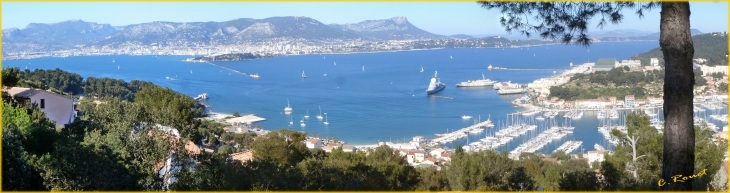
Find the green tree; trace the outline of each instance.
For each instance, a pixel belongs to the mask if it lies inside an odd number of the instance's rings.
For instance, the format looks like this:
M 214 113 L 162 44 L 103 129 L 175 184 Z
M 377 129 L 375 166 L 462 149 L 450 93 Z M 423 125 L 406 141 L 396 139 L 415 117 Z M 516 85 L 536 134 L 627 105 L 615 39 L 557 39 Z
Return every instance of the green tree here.
M 222 146 L 218 149 L 217 153 L 222 154 L 231 154 L 235 152 L 234 148 L 228 145 L 224 145 Z
M 699 172 L 704 170 L 707 174 L 693 179 L 693 186 L 695 190 L 706 190 L 713 177 L 720 169 L 724 155 L 727 151 L 728 143 L 727 145 L 727 140 L 720 138 L 718 139 L 713 137 L 713 132 L 704 124 L 695 127 L 696 144 L 695 149 L 696 154 L 695 161 L 695 171 Z
M 538 32 L 542 38 L 560 39 L 565 43 L 575 42 L 582 45 L 588 46 L 592 40 L 586 34 L 589 20 L 598 15 L 602 17 L 597 26 L 602 28 L 607 22 L 620 23 L 623 18 L 622 11 L 629 9 L 636 9 L 636 13 L 642 18 L 644 12 L 660 6 L 660 27 L 661 31 L 659 43 L 664 57 L 665 67 L 664 92 L 669 94 L 664 94 L 665 131 L 664 136 L 663 162 L 662 178 L 667 179 L 674 175 L 693 175 L 694 168 L 685 166 L 694 165 L 695 154 L 694 149 L 693 113 L 692 109 L 694 77 L 692 73 L 692 60 L 694 56 L 694 49 L 690 31 L 689 17 L 690 11 L 688 2 L 652 3 L 615 2 L 611 3 L 587 2 L 557 2 L 553 3 L 509 2 L 480 2 L 482 7 L 488 9 L 499 9 L 503 15 L 500 22 L 508 32 L 517 31 L 527 36 Z M 674 183 L 662 186 L 662 190 L 692 190 L 691 183 Z M 533 20 L 527 20 L 533 16 Z
M 32 169 L 28 162 L 23 158 L 26 154 L 20 140 L 17 128 L 13 127 L 6 127 L 4 126 L 2 130 L 2 191 L 21 190 L 25 190 L 30 188 L 31 184 L 31 173 Z
M 17 67 L 12 67 L 10 68 L 6 68 L 2 70 L 2 85 L 4 86 L 8 86 L 13 87 L 17 85 L 20 80 L 20 73 L 19 75 L 20 69 Z
M 310 152 L 302 141 L 306 138 L 306 134 L 297 131 L 282 129 L 283 130 L 273 131 L 264 136 L 259 137 L 252 145 L 254 152 L 254 159 L 262 161 L 270 161 L 277 164 L 287 166 L 293 166 L 310 156 Z

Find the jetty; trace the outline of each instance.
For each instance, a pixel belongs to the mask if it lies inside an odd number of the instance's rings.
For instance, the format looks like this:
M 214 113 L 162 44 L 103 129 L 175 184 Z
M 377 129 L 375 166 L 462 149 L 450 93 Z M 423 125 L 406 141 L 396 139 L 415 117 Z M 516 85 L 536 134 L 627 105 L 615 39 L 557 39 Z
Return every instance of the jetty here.
M 494 127 L 494 125 L 492 121 L 488 119 L 487 121 L 484 121 L 452 132 L 443 134 L 436 134 L 437 138 L 433 139 L 431 142 L 432 145 L 435 145 L 439 143 L 449 143 L 459 138 L 466 137 L 468 132 L 475 130 Z
M 581 146 L 583 142 L 581 141 L 567 141 L 564 143 L 555 150 L 552 152 L 554 153 L 558 151 L 562 151 L 567 154 L 569 154 L 576 150 Z
M 255 75 L 246 73 L 245 72 L 241 72 L 237 70 L 231 69 L 223 66 L 217 65 L 213 63 L 209 62 L 202 62 L 205 63 L 210 64 L 210 65 L 218 67 L 231 71 L 235 73 L 241 74 L 245 76 L 248 76 L 254 78 L 258 78 L 258 74 Z
M 228 123 L 233 124 L 238 124 L 245 123 L 250 125 L 252 123 L 266 120 L 265 118 L 259 117 L 253 114 L 249 114 L 239 117 L 231 118 L 224 120 Z

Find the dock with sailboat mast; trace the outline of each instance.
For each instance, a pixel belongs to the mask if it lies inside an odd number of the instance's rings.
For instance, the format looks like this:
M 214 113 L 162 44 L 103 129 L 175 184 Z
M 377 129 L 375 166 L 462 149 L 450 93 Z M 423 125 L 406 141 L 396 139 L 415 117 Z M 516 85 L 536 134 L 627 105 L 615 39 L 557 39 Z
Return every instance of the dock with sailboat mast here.
M 481 122 L 475 124 L 455 131 L 443 134 L 436 134 L 437 138 L 431 140 L 431 144 L 434 145 L 440 143 L 447 143 L 452 142 L 457 139 L 459 138 L 466 137 L 466 133 L 470 132 L 470 131 L 479 129 L 486 128 L 494 127 L 494 123 L 489 119 L 488 120 Z

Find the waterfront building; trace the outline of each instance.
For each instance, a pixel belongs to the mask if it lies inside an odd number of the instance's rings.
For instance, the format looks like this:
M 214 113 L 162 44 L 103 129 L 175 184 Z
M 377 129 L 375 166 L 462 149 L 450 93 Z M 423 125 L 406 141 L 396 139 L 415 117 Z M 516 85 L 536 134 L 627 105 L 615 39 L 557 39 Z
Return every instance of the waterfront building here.
M 627 66 L 633 71 L 633 70 L 637 70 L 641 68 L 641 64 L 640 60 L 622 60 L 620 64 L 619 62 L 616 67 L 620 67 Z
M 592 165 L 591 163 L 595 162 L 599 162 L 599 163 L 604 161 L 604 155 L 610 151 L 606 150 L 595 150 L 593 151 L 588 151 L 588 153 L 586 155 L 588 159 L 589 167 L 590 165 L 592 169 Z
M 634 103 L 634 95 L 626 95 L 625 98 L 625 103 L 624 101 L 625 107 L 629 107 L 633 108 L 635 104 Z
M 434 150 L 431 150 L 429 153 L 430 156 L 434 158 L 441 158 L 441 156 L 445 151 L 444 149 L 440 148 Z
M 306 144 L 307 148 L 313 149 L 314 148 L 321 148 L 322 146 L 321 140 L 318 138 L 311 138 L 306 140 Z
M 595 64 L 593 68 L 594 71 L 608 71 L 612 69 L 617 66 L 617 62 L 616 62 L 615 58 L 600 58 Z

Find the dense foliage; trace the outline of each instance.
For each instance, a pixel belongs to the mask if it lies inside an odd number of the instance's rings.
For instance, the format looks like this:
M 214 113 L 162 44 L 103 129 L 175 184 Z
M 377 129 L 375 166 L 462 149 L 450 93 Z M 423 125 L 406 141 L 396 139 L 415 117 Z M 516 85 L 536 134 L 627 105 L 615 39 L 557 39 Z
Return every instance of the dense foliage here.
M 645 98 L 652 94 L 657 96 L 660 90 L 648 90 L 644 87 L 651 85 L 657 85 L 661 83 L 664 77 L 664 70 L 659 70 L 649 71 L 645 74 L 639 71 L 628 71 L 623 68 L 615 68 L 609 71 L 598 71 L 593 74 L 577 74 L 573 76 L 568 84 L 561 86 L 554 86 L 550 88 L 550 96 L 554 96 L 566 100 L 592 99 L 609 96 L 615 96 L 619 99 L 623 99 L 626 95 L 634 95 L 637 99 Z
M 149 82 L 137 80 L 133 80 L 128 83 L 123 80 L 119 79 L 103 78 L 99 78 L 89 77 L 85 82 L 83 88 L 84 92 L 87 96 L 98 97 L 114 97 L 130 101 L 134 101 L 135 94 L 140 91 L 145 87 L 153 84 Z
M 37 81 L 43 84 L 45 88 L 52 88 L 64 93 L 75 94 L 79 94 L 83 92 L 83 78 L 79 74 L 67 72 L 57 68 L 54 70 L 49 70 L 37 69 L 33 71 L 26 69 L 20 73 L 21 77 L 24 82 L 33 82 Z

